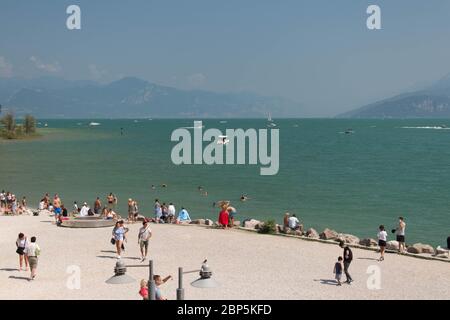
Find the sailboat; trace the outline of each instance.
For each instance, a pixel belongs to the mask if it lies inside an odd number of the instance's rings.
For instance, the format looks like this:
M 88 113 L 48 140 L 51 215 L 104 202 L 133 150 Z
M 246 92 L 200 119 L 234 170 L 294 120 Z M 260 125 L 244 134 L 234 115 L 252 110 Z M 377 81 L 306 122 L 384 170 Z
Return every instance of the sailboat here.
M 271 113 L 269 112 L 267 121 L 269 122 L 267 126 L 270 127 L 274 127 L 278 126 L 273 122 L 271 115 Z

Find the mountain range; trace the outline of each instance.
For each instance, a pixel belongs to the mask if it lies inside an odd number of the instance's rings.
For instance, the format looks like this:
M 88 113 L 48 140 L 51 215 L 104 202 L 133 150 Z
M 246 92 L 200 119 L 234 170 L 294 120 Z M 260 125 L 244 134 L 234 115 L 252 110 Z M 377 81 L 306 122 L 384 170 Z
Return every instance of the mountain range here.
M 433 84 L 422 89 L 401 94 L 369 104 L 351 111 L 338 115 L 337 118 L 450 118 L 450 74 Z
M 161 118 L 253 118 L 267 117 L 270 112 L 274 117 L 300 117 L 305 116 L 302 107 L 299 103 L 280 97 L 269 97 L 246 92 L 232 93 L 220 93 L 201 90 L 183 90 L 171 87 L 154 84 L 144 80 L 129 76 L 107 84 L 101 84 L 91 81 L 73 81 L 51 77 L 42 77 L 33 79 L 15 78 L 0 78 L 0 103 L 3 107 L 3 111 L 9 110 L 19 117 L 27 114 L 31 114 L 38 118 L 146 118 L 150 117 Z

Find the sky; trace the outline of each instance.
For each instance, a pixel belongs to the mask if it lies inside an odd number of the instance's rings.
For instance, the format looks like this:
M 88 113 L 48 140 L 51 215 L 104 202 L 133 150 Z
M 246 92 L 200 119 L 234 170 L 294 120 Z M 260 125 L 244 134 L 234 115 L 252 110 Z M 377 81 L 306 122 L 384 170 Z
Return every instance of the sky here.
M 159 84 L 185 89 L 200 89 L 221 92 L 234 92 L 247 91 L 270 96 L 280 96 L 300 102 L 310 116 L 332 116 L 393 95 L 437 81 L 450 72 L 450 0 L 407 0 L 383 1 L 348 0 L 342 1 L 326 0 L 183 0 L 78 1 L 54 0 L 27 1 L 17 0 L 2 0 L 0 4 L 0 77 L 26 77 L 55 76 L 74 80 L 87 79 L 106 83 L 127 76 L 134 76 Z M 66 26 L 66 8 L 73 3 L 81 8 L 81 30 L 68 30 Z M 367 16 L 366 9 L 371 3 L 381 8 L 381 30 L 369 30 L 366 25 Z

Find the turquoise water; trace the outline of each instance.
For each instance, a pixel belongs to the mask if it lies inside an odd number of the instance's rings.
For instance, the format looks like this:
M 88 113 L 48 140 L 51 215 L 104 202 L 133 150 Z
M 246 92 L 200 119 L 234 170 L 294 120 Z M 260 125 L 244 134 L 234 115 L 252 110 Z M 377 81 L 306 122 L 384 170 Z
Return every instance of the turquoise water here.
M 405 216 L 407 224 L 407 242 L 423 242 L 435 245 L 444 243 L 450 232 L 450 130 L 440 129 L 404 128 L 444 125 L 450 126 L 450 121 L 434 120 L 369 120 L 301 119 L 276 120 L 280 133 L 280 170 L 276 176 L 260 176 L 259 165 L 173 165 L 169 154 L 175 143 L 170 141 L 171 132 L 176 128 L 193 126 L 192 120 L 158 120 L 99 120 L 101 126 L 88 128 L 86 120 L 47 120 L 48 126 L 42 139 L 30 141 L 0 142 L 0 187 L 28 197 L 30 205 L 37 206 L 38 201 L 45 192 L 53 193 L 58 192 L 67 206 L 71 207 L 73 201 L 93 203 L 97 195 L 104 199 L 110 191 L 118 195 L 120 212 L 126 215 L 126 200 L 130 197 L 137 199 L 144 214 L 151 215 L 154 198 L 187 208 L 193 218 L 217 218 L 218 210 L 212 207 L 212 202 L 223 199 L 231 200 L 239 212 L 239 219 L 250 218 L 262 219 L 275 218 L 280 222 L 285 211 L 297 214 L 307 227 L 314 227 L 320 232 L 325 226 L 361 237 L 376 237 L 378 224 L 384 224 L 389 230 L 395 226 L 399 215 Z M 266 128 L 266 120 L 229 120 L 226 124 L 215 120 L 204 120 L 205 128 Z M 200 195 L 196 188 L 201 185 L 209 192 L 207 197 Z M 242 204 L 239 198 L 242 193 L 248 194 L 252 199 Z M 348 128 L 352 128 L 355 134 L 341 134 Z M 124 136 L 120 135 L 120 127 L 124 127 Z M 151 189 L 152 184 L 157 186 L 156 191 Z M 164 183 L 168 188 L 158 187 Z

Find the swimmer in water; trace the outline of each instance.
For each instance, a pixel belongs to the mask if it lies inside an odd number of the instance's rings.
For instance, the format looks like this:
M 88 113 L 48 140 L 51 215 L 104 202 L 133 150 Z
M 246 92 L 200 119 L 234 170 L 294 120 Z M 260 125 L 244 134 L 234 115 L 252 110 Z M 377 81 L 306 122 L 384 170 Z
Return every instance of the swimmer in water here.
M 167 184 L 162 184 L 161 187 L 166 188 L 167 186 Z
M 249 197 L 243 194 L 242 194 L 240 198 L 240 201 L 245 201 L 251 198 L 249 198 Z
M 199 192 L 203 191 L 203 187 L 202 186 L 198 186 L 198 190 Z
M 152 190 L 155 190 L 156 188 L 153 184 L 151 187 Z

